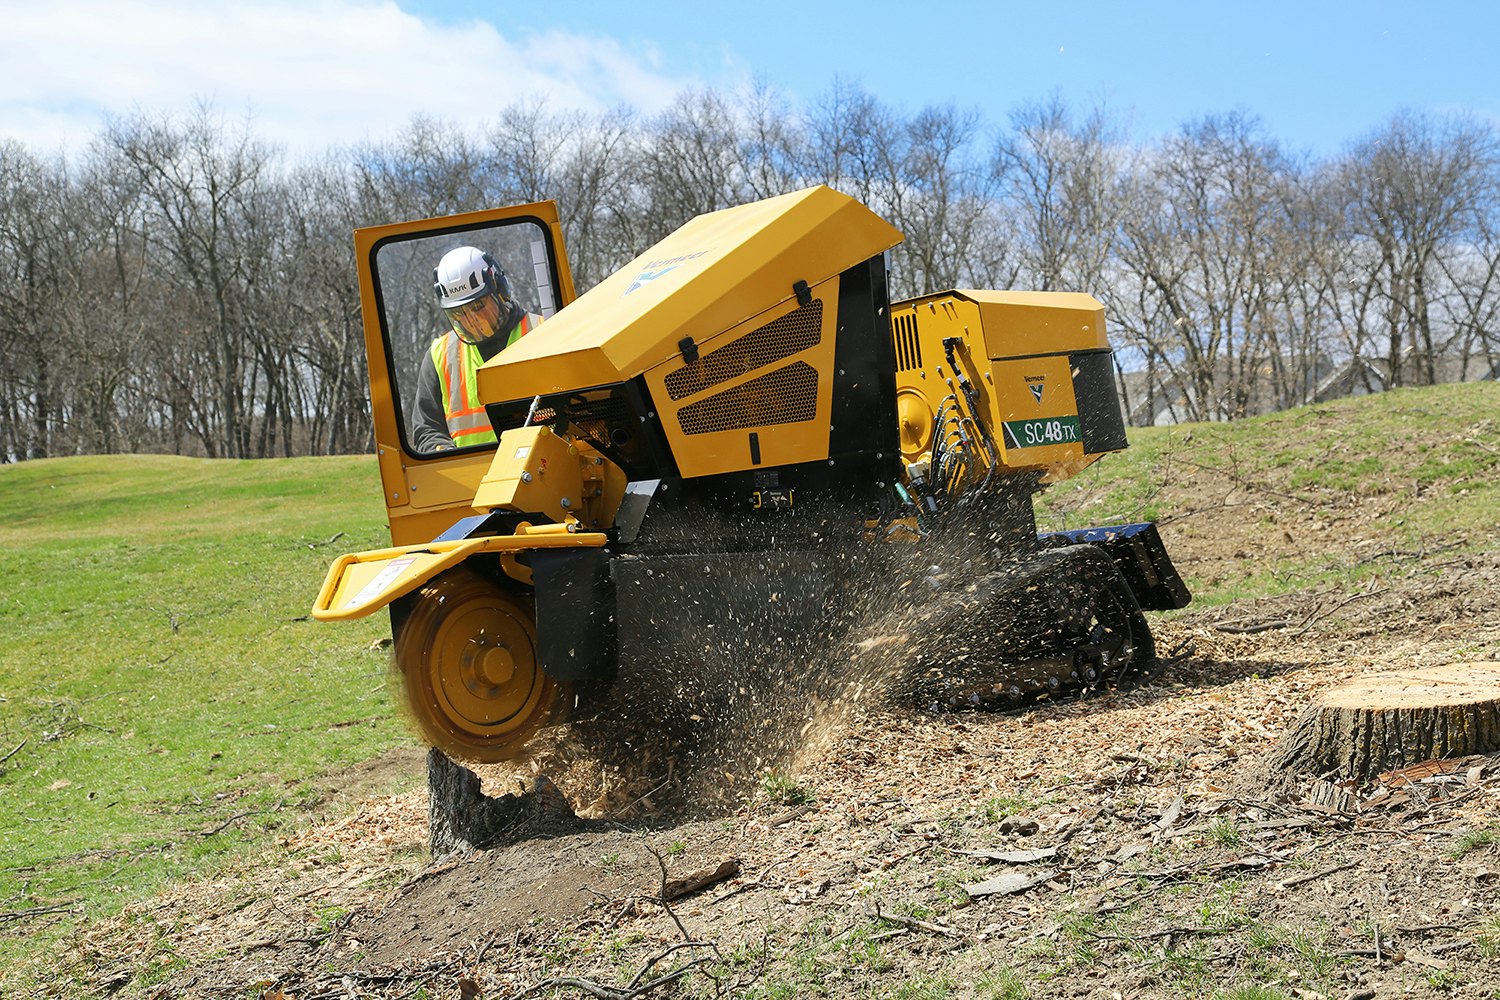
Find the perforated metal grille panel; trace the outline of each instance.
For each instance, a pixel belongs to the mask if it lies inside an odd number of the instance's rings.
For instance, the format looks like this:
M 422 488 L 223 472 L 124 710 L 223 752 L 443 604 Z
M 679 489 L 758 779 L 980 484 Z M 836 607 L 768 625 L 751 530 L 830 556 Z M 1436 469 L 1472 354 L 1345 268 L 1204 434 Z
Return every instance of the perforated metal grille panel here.
M 677 400 L 701 392 L 730 379 L 787 357 L 818 344 L 821 339 L 823 302 L 820 298 L 719 348 L 665 377 L 664 383 L 671 400 Z
M 621 443 L 617 432 L 622 429 L 628 434 L 633 425 L 630 408 L 624 399 L 611 395 L 589 397 L 579 394 L 568 399 L 559 412 L 555 407 L 539 406 L 532 415 L 532 424 L 552 424 L 560 415 L 567 418 L 570 433 L 578 435 L 601 447 Z
M 685 407 L 679 411 L 678 417 L 683 433 L 689 435 L 797 422 L 811 420 L 816 414 L 818 387 L 818 371 L 804 362 L 797 362 Z
M 916 370 L 922 367 L 920 343 L 918 336 L 916 313 L 908 312 L 892 316 L 892 328 L 897 370 L 902 371 Z

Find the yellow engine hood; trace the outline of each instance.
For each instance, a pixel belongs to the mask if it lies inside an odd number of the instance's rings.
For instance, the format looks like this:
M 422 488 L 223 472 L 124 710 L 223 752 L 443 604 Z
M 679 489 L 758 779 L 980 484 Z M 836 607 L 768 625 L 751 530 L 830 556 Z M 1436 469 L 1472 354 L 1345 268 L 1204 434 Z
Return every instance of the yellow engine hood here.
M 680 354 L 679 341 L 690 336 L 698 344 L 794 296 L 793 285 L 800 280 L 814 285 L 899 244 L 902 233 L 855 200 L 824 185 L 696 217 L 598 285 L 479 369 L 478 388 L 482 401 L 493 403 L 622 382 Z

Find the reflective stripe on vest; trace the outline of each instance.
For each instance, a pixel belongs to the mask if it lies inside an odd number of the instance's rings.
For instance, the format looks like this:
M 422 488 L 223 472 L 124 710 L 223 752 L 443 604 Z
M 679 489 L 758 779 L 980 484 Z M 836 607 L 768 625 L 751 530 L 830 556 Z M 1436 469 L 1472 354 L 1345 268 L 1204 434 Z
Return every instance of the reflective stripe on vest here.
M 449 332 L 445 336 L 435 339 L 430 350 L 430 355 L 439 377 L 444 413 L 450 436 L 457 447 L 495 443 L 497 439 L 483 405 L 478 398 L 475 374 L 483 360 L 477 346 L 461 341 L 455 333 Z M 507 338 L 507 348 L 528 332 L 533 325 L 531 314 L 525 314 Z

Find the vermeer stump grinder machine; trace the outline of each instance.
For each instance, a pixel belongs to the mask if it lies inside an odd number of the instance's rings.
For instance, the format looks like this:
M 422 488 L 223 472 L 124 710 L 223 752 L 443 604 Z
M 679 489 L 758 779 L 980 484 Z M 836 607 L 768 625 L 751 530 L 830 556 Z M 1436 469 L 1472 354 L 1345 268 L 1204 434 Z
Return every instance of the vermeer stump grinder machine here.
M 763 652 L 832 643 L 871 604 L 901 611 L 902 684 L 929 704 L 1015 705 L 1117 683 L 1156 661 L 1144 610 L 1182 607 L 1189 597 L 1151 523 L 1037 535 L 1032 495 L 1127 445 L 1101 305 L 1087 294 L 951 290 L 891 303 L 884 257 L 903 235 L 856 200 L 822 186 L 697 217 L 575 300 L 557 212 L 551 202 L 361 230 L 355 233 L 377 452 L 393 547 L 341 556 L 330 569 L 312 614 L 323 621 L 357 618 L 388 607 L 406 699 L 424 738 L 456 757 L 484 762 L 516 758 L 540 727 L 603 711 L 656 671 L 733 673 Z M 539 326 L 478 368 L 473 388 L 499 441 L 428 452 L 412 446 L 410 397 L 446 323 L 433 300 L 433 266 L 446 250 L 471 245 L 489 252 Z

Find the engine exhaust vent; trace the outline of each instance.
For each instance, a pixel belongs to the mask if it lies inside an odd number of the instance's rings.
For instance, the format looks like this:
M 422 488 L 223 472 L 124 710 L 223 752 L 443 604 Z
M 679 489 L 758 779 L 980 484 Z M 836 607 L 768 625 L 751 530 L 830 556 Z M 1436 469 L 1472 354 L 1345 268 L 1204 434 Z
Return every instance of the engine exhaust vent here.
M 922 366 L 921 352 L 915 312 L 903 312 L 892 316 L 892 330 L 897 371 L 919 370 Z

